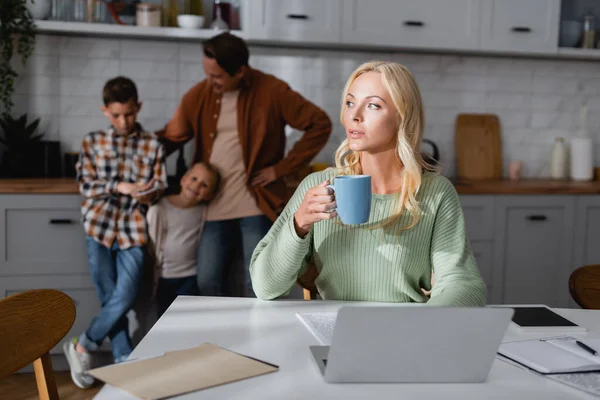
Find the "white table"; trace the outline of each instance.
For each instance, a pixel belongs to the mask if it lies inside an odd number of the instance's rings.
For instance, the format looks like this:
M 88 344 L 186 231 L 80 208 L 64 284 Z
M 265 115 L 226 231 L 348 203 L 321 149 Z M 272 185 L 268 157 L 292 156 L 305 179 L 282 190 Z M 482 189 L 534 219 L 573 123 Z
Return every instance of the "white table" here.
M 499 399 L 506 400 L 529 399 L 598 399 L 593 396 L 496 359 L 486 382 L 482 384 L 329 384 L 325 383 L 313 360 L 308 346 L 320 344 L 295 316 L 295 312 L 335 311 L 342 305 L 348 303 L 325 301 L 265 301 L 243 298 L 179 297 L 135 349 L 130 358 L 152 357 L 170 351 L 194 347 L 206 341 L 233 351 L 279 365 L 280 370 L 274 373 L 176 397 L 180 399 L 331 399 L 452 399 Z M 558 313 L 591 330 L 583 336 L 600 337 L 600 311 L 591 311 L 568 309 L 557 309 Z M 136 399 L 119 389 L 106 385 L 96 396 L 96 400 Z M 518 338 L 553 336 L 529 334 Z M 508 333 L 507 339 L 515 338 L 514 334 Z

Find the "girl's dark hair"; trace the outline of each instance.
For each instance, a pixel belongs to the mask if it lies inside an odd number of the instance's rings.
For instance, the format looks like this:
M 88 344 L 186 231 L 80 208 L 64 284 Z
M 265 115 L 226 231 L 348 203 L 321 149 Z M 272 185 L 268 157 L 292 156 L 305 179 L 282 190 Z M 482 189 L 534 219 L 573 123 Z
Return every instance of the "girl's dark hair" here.
M 230 76 L 234 76 L 239 71 L 241 67 L 248 65 L 249 51 L 247 46 L 244 40 L 227 32 L 226 32 L 213 37 L 205 42 L 203 45 L 205 56 L 216 60 L 217 64 L 227 72 Z

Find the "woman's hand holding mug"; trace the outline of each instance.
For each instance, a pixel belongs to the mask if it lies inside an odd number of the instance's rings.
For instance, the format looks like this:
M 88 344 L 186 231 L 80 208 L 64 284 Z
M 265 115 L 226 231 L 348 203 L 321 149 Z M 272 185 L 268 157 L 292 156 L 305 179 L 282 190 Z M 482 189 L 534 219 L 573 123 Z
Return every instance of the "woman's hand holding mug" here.
M 297 235 L 302 238 L 306 236 L 315 222 L 332 219 L 337 216 L 337 212 L 333 211 L 337 206 L 333 189 L 327 186 L 331 183 L 327 180 L 322 183 L 312 188 L 307 191 L 303 200 L 298 209 L 294 215 L 294 225 Z

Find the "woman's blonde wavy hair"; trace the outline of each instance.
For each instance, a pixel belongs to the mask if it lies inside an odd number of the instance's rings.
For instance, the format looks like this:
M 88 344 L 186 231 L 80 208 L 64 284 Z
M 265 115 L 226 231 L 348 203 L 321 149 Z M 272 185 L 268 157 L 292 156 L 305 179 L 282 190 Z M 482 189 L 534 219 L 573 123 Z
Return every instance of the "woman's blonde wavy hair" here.
M 368 72 L 377 72 L 381 74 L 382 83 L 388 91 L 392 99 L 399 118 L 397 137 L 396 155 L 403 166 L 401 180 L 401 188 L 396 212 L 379 224 L 370 229 L 375 229 L 388 226 L 401 218 L 406 211 L 412 216 L 412 221 L 405 226 L 400 228 L 401 231 L 410 229 L 417 224 L 421 216 L 421 209 L 416 196 L 420 188 L 422 180 L 422 174 L 424 170 L 435 171 L 435 167 L 426 163 L 420 153 L 420 147 L 424 124 L 424 114 L 421 96 L 418 86 L 411 72 L 402 65 L 394 62 L 372 61 L 361 65 L 351 74 L 346 83 L 342 96 L 340 117 L 342 125 L 344 124 L 344 114 L 346 110 L 346 97 L 353 82 L 362 74 Z M 362 173 L 361 160 L 361 153 L 350 150 L 347 139 L 340 145 L 335 154 L 336 167 L 341 175 L 356 175 Z

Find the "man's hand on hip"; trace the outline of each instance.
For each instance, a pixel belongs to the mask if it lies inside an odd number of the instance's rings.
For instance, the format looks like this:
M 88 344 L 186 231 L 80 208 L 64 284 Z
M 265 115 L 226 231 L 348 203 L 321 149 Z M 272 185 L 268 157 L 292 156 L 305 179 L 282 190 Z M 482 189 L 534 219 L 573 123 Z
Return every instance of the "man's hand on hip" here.
M 273 182 L 277 179 L 274 167 L 268 167 L 259 171 L 252 175 L 251 180 L 251 186 L 259 186 L 263 187 Z

